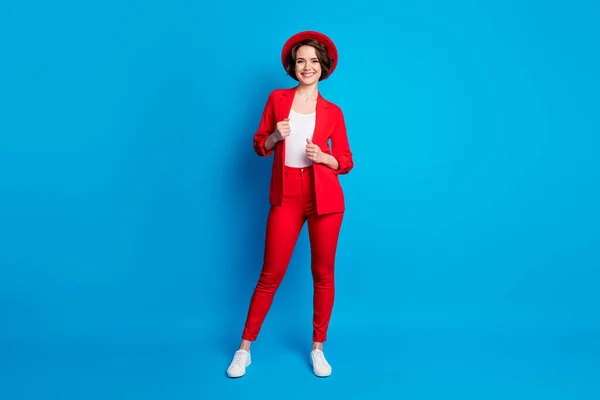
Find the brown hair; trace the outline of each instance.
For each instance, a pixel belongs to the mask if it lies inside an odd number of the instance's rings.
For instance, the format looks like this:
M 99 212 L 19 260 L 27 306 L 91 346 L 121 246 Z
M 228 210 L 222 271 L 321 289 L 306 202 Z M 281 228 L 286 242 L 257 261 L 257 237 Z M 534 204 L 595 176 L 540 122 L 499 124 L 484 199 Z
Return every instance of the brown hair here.
M 315 39 L 308 39 L 300 42 L 293 46 L 286 58 L 285 69 L 288 75 L 294 79 L 298 80 L 295 73 L 296 57 L 297 52 L 300 47 L 306 45 L 314 47 L 322 70 L 320 80 L 325 80 L 328 76 L 332 65 L 333 59 L 329 55 L 325 46 Z

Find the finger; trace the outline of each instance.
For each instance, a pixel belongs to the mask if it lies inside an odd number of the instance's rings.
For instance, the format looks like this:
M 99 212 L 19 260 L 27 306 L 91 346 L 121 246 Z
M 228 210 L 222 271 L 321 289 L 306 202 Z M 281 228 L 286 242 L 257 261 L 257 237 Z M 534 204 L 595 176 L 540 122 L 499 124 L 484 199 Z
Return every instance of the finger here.
M 306 138 L 307 143 L 309 144 L 313 144 L 312 140 L 310 138 Z

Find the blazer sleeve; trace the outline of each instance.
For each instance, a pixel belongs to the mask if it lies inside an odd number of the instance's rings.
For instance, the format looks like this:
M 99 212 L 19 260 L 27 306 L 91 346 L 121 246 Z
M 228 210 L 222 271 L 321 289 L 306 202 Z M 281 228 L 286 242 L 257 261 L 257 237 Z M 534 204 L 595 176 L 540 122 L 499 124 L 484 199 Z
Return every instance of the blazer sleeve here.
M 347 174 L 354 168 L 353 156 L 349 144 L 343 112 L 339 109 L 334 130 L 331 136 L 331 144 L 332 156 L 339 162 L 339 168 L 332 171 L 336 174 Z
M 274 96 L 273 91 L 269 96 L 263 111 L 259 126 L 253 138 L 253 146 L 256 153 L 260 156 L 266 157 L 273 153 L 275 148 L 268 151 L 265 148 L 265 143 L 268 138 L 275 129 L 274 106 Z

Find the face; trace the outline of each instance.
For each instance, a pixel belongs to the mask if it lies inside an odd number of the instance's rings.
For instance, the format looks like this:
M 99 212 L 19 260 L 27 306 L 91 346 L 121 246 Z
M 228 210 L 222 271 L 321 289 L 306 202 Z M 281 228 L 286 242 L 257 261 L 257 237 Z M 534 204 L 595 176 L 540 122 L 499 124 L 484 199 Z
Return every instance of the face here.
M 309 85 L 318 82 L 321 75 L 321 67 L 314 47 L 306 45 L 301 47 L 297 50 L 296 57 L 296 63 L 295 68 L 296 76 L 302 84 Z

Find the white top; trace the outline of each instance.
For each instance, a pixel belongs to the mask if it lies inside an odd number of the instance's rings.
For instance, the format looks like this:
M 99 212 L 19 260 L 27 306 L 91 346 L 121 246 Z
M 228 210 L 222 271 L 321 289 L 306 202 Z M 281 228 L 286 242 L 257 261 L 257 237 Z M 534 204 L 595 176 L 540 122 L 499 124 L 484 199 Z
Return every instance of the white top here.
M 309 138 L 312 140 L 315 126 L 316 116 L 316 112 L 308 114 L 301 114 L 296 112 L 292 109 L 289 116 L 290 134 L 285 140 L 285 165 L 292 167 L 306 167 L 312 165 L 312 161 L 306 157 L 306 147 L 307 143 L 306 139 Z

